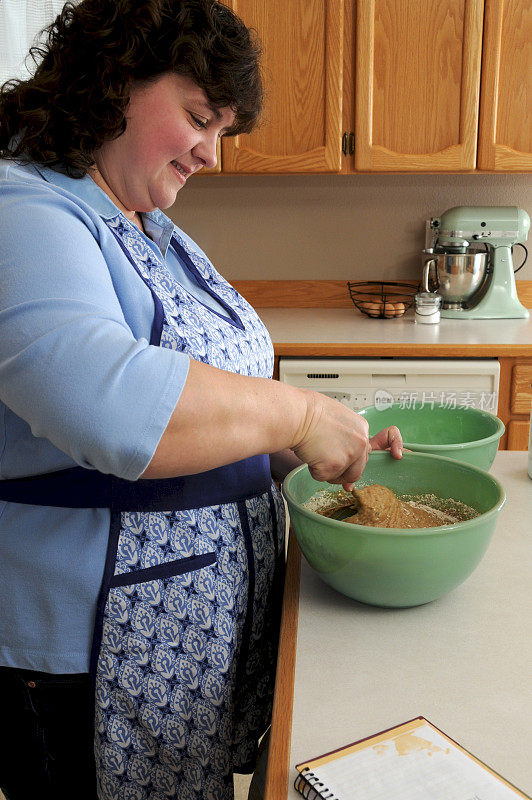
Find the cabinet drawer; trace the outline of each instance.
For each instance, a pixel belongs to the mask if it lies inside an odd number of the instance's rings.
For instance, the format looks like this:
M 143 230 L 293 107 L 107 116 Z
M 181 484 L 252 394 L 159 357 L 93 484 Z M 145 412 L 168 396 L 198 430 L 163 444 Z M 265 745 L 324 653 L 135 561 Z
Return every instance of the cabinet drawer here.
M 529 421 L 512 420 L 508 424 L 507 449 L 510 450 L 528 450 L 529 432 Z
M 531 388 L 532 380 L 532 362 L 525 364 L 519 364 L 514 366 L 512 371 L 511 394 L 511 399 L 510 406 L 513 413 L 525 414 L 530 415 L 532 399 L 532 392 Z

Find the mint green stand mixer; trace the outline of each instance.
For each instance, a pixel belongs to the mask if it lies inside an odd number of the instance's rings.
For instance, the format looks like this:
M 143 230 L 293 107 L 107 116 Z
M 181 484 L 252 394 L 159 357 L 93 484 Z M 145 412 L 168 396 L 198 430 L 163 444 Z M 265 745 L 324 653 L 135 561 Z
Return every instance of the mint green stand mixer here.
M 527 239 L 531 221 L 526 211 L 515 207 L 473 207 L 455 207 L 446 211 L 438 218 L 431 219 L 430 226 L 433 237 L 433 247 L 423 251 L 424 262 L 422 283 L 424 291 L 437 291 L 442 297 L 443 305 L 441 317 L 464 319 L 529 318 L 529 312 L 520 302 L 517 296 L 512 255 L 512 245 Z

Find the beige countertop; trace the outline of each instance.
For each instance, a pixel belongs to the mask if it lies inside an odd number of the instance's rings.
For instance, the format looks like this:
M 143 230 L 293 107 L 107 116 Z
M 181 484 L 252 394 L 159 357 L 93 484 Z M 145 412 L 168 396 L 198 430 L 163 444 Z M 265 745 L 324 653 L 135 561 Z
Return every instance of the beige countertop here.
M 365 350 L 370 349 L 373 355 L 375 347 L 390 349 L 408 347 L 424 356 L 431 352 L 435 355 L 452 355 L 458 347 L 460 357 L 468 349 L 482 355 L 532 355 L 532 319 L 476 320 L 458 320 L 442 318 L 438 325 L 415 324 L 413 312 L 409 310 L 402 318 L 386 320 L 368 318 L 356 309 L 334 308 L 260 308 L 259 313 L 269 331 L 275 346 L 277 355 L 345 355 L 365 354 Z
M 426 605 L 409 609 L 381 609 L 363 605 L 343 596 L 322 582 L 302 558 L 289 777 L 286 797 L 295 800 L 301 796 L 294 790 L 295 764 L 415 717 L 422 715 L 526 793 L 532 793 L 532 761 L 530 757 L 532 706 L 532 594 L 530 587 L 532 540 L 532 482 L 527 474 L 527 452 L 498 452 L 491 473 L 503 483 L 508 497 L 487 552 L 470 579 L 446 596 Z

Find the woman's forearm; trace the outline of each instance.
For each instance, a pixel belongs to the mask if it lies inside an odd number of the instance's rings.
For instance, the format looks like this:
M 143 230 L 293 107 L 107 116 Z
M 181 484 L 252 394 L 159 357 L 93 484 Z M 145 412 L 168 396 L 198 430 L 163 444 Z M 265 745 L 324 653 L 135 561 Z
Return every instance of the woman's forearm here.
M 189 372 L 183 391 L 151 462 L 143 474 L 142 478 L 161 478 L 201 472 L 257 454 L 274 452 L 293 446 L 299 437 L 298 432 L 304 425 L 307 412 L 305 393 L 298 389 L 272 380 L 243 376 L 215 368 L 191 359 Z

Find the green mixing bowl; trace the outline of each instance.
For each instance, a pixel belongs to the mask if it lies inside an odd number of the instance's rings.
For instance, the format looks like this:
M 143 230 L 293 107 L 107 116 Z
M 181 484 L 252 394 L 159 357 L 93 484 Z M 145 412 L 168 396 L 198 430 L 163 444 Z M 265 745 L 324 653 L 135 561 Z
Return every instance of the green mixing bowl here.
M 452 459 L 420 453 L 405 453 L 399 461 L 386 452 L 372 452 L 362 477 L 356 484 L 359 488 L 377 482 L 401 494 L 419 494 L 430 493 L 460 501 L 480 512 L 479 517 L 450 525 L 421 529 L 390 529 L 360 526 L 327 518 L 304 507 L 304 503 L 319 490 L 340 488 L 316 481 L 312 478 L 306 465 L 297 468 L 288 475 L 283 484 L 283 493 L 288 505 L 291 523 L 302 552 L 311 566 L 325 582 L 343 594 L 367 604 L 386 607 L 406 607 L 420 605 L 441 597 L 463 582 L 476 568 L 487 548 L 495 527 L 497 517 L 505 501 L 503 486 L 488 473 L 475 467 Z
M 410 450 L 452 458 L 487 470 L 491 467 L 499 445 L 499 441 L 505 430 L 503 422 L 495 416 L 485 411 L 466 407 L 448 408 L 428 404 L 415 408 L 406 408 L 396 403 L 383 410 L 379 410 L 374 406 L 364 408 L 357 412 L 369 422 L 370 436 L 389 426 L 394 425 L 400 429 L 405 447 Z

